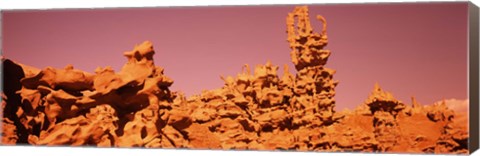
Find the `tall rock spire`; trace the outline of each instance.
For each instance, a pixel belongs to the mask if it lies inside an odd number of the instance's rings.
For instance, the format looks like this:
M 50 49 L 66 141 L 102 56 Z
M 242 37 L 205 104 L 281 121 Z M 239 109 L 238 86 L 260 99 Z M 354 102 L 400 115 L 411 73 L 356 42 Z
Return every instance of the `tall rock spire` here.
M 324 67 L 331 53 L 330 50 L 324 49 L 328 42 L 328 38 L 326 32 L 326 20 L 321 16 L 317 16 L 317 19 L 323 23 L 323 29 L 320 33 L 314 32 L 310 22 L 308 9 L 307 6 L 296 7 L 293 12 L 289 13 L 286 20 L 288 40 L 291 50 L 291 58 L 297 71 L 298 71 L 295 79 L 294 90 L 295 95 L 291 103 L 295 110 L 304 113 L 293 113 L 296 114 L 305 114 L 294 118 L 293 124 L 303 125 L 309 122 L 312 115 L 313 116 L 320 119 L 318 124 L 322 124 L 326 121 L 331 121 L 333 116 L 335 103 L 334 94 L 335 96 L 335 88 L 338 83 L 333 77 L 335 70 Z

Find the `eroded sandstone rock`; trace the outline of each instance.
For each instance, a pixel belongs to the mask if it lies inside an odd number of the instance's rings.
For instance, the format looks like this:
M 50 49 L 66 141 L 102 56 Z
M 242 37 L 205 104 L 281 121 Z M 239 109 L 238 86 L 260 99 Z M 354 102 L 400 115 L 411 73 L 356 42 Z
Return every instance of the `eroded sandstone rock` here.
M 220 77 L 224 82 L 224 87 L 204 91 L 200 94 L 186 97 L 180 92 L 169 90 L 174 81 L 164 75 L 164 69 L 154 64 L 153 56 L 155 53 L 152 42 L 147 41 L 135 46 L 133 50 L 124 53 L 127 62 L 118 73 L 110 67 L 98 67 L 93 74 L 78 70 L 69 65 L 63 69 L 47 68 L 41 70 L 6 59 L 2 60 L 5 66 L 6 82 L 2 98 L 2 118 L 1 144 L 59 145 L 115 147 L 178 148 L 211 149 L 286 150 L 311 151 L 382 152 L 440 153 L 467 153 L 468 133 L 463 115 L 449 109 L 445 104 L 421 105 L 412 97 L 412 104 L 408 105 L 395 99 L 393 94 L 383 90 L 376 83 L 370 96 L 354 110 L 335 111 L 335 91 L 338 81 L 333 79 L 336 70 L 325 67 L 332 52 L 324 48 L 328 43 L 326 19 L 321 16 L 315 17 L 324 25 L 319 33 L 314 31 L 311 25 L 307 7 L 297 7 L 287 17 L 287 40 L 292 50 L 290 54 L 297 73 L 290 73 L 287 64 L 283 68 L 283 75 L 278 74 L 279 67 L 268 61 L 263 65 L 254 66 L 252 74 L 249 64 L 244 65 L 241 72 L 236 76 Z

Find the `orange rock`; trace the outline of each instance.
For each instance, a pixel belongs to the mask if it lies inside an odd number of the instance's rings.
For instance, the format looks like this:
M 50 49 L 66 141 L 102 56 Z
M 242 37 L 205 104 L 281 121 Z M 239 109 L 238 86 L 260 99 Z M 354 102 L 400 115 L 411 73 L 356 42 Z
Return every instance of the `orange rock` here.
M 1 140 L 0 144 L 11 145 L 15 145 L 17 142 L 18 138 L 17 134 L 17 130 L 13 122 L 13 121 L 10 120 L 6 118 L 3 118 L 1 127 L 2 129 L 1 134 L 0 136 Z
M 221 147 L 221 143 L 218 137 L 211 132 L 208 127 L 208 125 L 202 124 L 194 123 L 185 131 L 188 133 L 188 137 L 190 141 L 192 148 L 201 149 L 220 149 Z
M 290 73 L 286 64 L 282 76 L 278 75 L 278 67 L 269 61 L 262 65 L 256 65 L 252 74 L 249 64 L 244 65 L 241 72 L 235 76 L 221 77 L 225 86 L 186 98 L 181 91 L 170 92 L 169 88 L 174 82 L 164 74 L 164 69 L 154 64 L 153 56 L 155 53 L 152 42 L 147 41 L 135 46 L 133 50 L 124 53 L 127 61 L 120 71 L 116 72 L 110 67 L 100 67 L 92 74 L 75 69 L 70 65 L 62 69 L 46 68 L 41 70 L 3 58 L 7 83 L 2 94 L 1 112 L 2 119 L 1 144 L 59 145 L 113 147 L 182 148 L 207 149 L 291 150 L 306 151 L 382 152 L 435 153 L 468 153 L 468 119 L 464 113 L 452 110 L 444 103 L 429 105 L 421 105 L 412 97 L 412 105 L 407 105 L 395 99 L 392 93 L 383 90 L 376 83 L 369 97 L 354 110 L 336 111 L 335 88 L 339 82 L 333 78 L 336 70 L 325 67 L 332 52 L 324 48 L 328 43 L 326 19 L 321 16 L 315 17 L 324 25 L 319 33 L 314 31 L 311 25 L 307 6 L 295 8 L 287 17 L 287 40 L 291 49 L 290 56 L 296 70 L 295 74 Z

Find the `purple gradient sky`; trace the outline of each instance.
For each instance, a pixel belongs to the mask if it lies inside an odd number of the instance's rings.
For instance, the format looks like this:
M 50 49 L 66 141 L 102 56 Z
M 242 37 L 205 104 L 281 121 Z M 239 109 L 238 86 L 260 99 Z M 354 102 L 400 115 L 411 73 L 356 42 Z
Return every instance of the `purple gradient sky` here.
M 189 95 L 198 93 L 203 89 L 214 89 L 224 85 L 219 75 L 235 75 L 240 72 L 243 64 L 247 63 L 253 66 L 271 61 L 282 69 L 284 63 L 294 69 L 289 56 L 290 50 L 286 41 L 286 27 L 285 20 L 287 13 L 293 10 L 294 6 L 239 6 L 235 7 L 203 7 L 112 9 L 54 10 L 26 11 L 4 11 L 2 19 L 3 45 L 4 57 L 29 65 L 41 68 L 49 66 L 61 68 L 68 64 L 73 64 L 77 68 L 91 72 L 98 66 L 111 66 L 118 71 L 126 61 L 122 54 L 145 40 L 153 41 L 155 50 L 155 64 L 165 68 L 165 74 L 176 81 L 170 89 L 183 91 Z M 375 82 L 379 82 L 381 86 L 403 102 L 410 103 L 410 98 L 413 94 L 421 104 L 429 104 L 444 98 L 452 98 L 463 99 L 467 98 L 467 3 L 463 2 L 453 3 L 379 4 L 369 4 L 313 5 L 309 6 L 311 19 L 318 14 L 322 15 L 327 19 L 328 25 L 329 44 L 327 48 L 333 52 L 326 67 L 338 70 L 334 77 L 341 82 L 336 90 L 337 110 L 354 107 L 362 103 L 368 96 Z M 321 26 L 319 22 L 313 21 L 314 26 L 318 31 Z

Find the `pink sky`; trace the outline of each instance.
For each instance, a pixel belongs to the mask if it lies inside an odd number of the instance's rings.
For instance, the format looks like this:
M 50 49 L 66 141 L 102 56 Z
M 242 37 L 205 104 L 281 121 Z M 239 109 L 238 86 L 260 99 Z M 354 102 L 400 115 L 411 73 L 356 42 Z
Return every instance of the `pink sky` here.
M 165 74 L 175 80 L 171 90 L 183 90 L 188 95 L 198 93 L 203 89 L 214 89 L 224 85 L 219 75 L 235 75 L 240 72 L 243 64 L 247 63 L 253 66 L 264 63 L 268 60 L 281 67 L 286 63 L 293 68 L 289 54 L 290 50 L 286 41 L 286 16 L 295 6 L 278 6 L 196 7 L 109 9 L 3 11 L 2 34 L 3 56 L 28 65 L 43 68 L 50 66 L 61 68 L 70 63 L 78 68 L 92 73 L 97 66 L 111 66 L 118 71 L 126 61 L 122 54 L 145 40 L 153 41 L 155 50 L 155 64 L 165 68 Z M 413 94 L 420 103 L 427 104 L 446 98 L 467 99 L 467 2 L 455 2 L 453 3 L 373 4 L 309 5 L 311 20 L 317 13 L 327 18 L 328 26 L 329 44 L 326 48 L 331 50 L 332 54 L 326 66 L 337 70 L 334 78 L 341 82 L 336 89 L 337 109 L 352 108 L 362 103 L 368 96 L 375 82 L 379 82 L 382 88 L 393 93 L 395 97 L 408 104 Z M 320 23 L 315 21 L 314 28 L 321 28 Z

